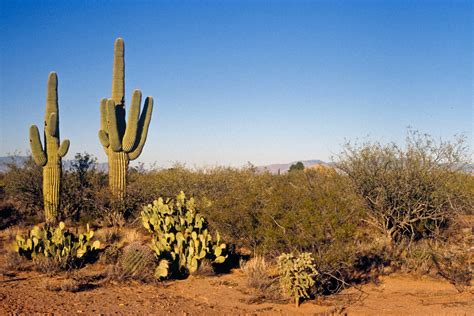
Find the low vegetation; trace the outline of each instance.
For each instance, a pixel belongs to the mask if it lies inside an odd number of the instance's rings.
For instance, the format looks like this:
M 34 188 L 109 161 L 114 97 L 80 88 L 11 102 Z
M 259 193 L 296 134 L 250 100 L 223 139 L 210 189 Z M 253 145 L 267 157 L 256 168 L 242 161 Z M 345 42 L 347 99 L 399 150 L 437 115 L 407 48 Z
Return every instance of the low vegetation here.
M 35 226 L 28 232 L 27 236 L 17 235 L 14 249 L 19 255 L 31 260 L 53 263 L 63 269 L 75 268 L 80 267 L 85 263 L 94 259 L 97 255 L 100 248 L 100 242 L 92 239 L 94 234 L 87 225 L 87 230 L 83 233 L 75 234 L 65 228 L 64 222 L 60 222 L 57 227 L 53 227 L 46 225 L 43 227 Z
M 177 196 L 175 200 L 169 199 L 165 202 L 161 198 L 146 206 L 141 213 L 142 222 L 144 226 L 152 235 L 152 243 L 151 247 L 154 251 L 159 261 L 155 272 L 155 276 L 162 279 L 172 276 L 180 276 L 196 272 L 203 261 L 207 260 L 215 264 L 223 264 L 227 257 L 227 247 L 225 243 L 221 243 L 219 232 L 217 232 L 214 239 L 208 229 L 208 224 L 205 218 L 196 210 L 194 199 L 186 199 L 185 194 L 181 192 Z
M 118 202 L 110 197 L 106 174 L 96 168 L 96 160 L 87 153 L 77 155 L 71 168 L 63 172 L 61 219 L 72 227 L 82 227 L 88 223 L 97 230 L 97 238 L 101 240 L 100 262 L 109 266 L 109 279 L 118 280 L 132 279 L 147 282 L 212 273 L 225 270 L 218 266 L 235 267 L 239 264 L 249 280 L 248 284 L 264 300 L 274 300 L 289 297 L 298 304 L 303 299 L 334 293 L 346 287 L 373 280 L 379 275 L 399 270 L 410 272 L 437 274 L 451 281 L 461 291 L 471 281 L 470 254 L 465 251 L 469 244 L 472 211 L 474 204 L 474 177 L 465 171 L 465 165 L 472 161 L 462 138 L 449 142 L 437 142 L 428 136 L 410 132 L 405 147 L 381 143 L 346 144 L 332 167 L 310 169 L 292 168 L 291 172 L 277 175 L 259 171 L 252 165 L 238 169 L 221 167 L 193 170 L 180 165 L 161 170 L 147 170 L 140 165 L 129 170 L 126 197 Z M 41 171 L 30 159 L 20 166 L 9 164 L 9 170 L 0 176 L 4 187 L 2 221 L 7 227 L 15 224 L 26 226 L 44 219 L 42 208 Z M 67 237 L 66 229 L 57 227 L 33 228 L 26 237 L 17 241 L 18 251 L 26 258 L 45 251 L 46 240 L 50 240 L 57 230 Z M 43 235 L 40 249 L 33 239 L 40 231 Z M 79 264 L 66 260 L 69 266 L 79 267 L 86 262 Z M 53 251 L 52 258 L 63 258 Z
M 280 276 L 279 277 L 282 291 L 286 296 L 294 298 L 297 307 L 299 304 L 301 299 L 310 298 L 310 290 L 315 284 L 315 278 L 318 273 L 315 267 L 314 259 L 310 253 L 301 253 L 300 255 L 296 256 L 291 253 L 289 254 L 284 253 L 278 257 L 277 263 Z

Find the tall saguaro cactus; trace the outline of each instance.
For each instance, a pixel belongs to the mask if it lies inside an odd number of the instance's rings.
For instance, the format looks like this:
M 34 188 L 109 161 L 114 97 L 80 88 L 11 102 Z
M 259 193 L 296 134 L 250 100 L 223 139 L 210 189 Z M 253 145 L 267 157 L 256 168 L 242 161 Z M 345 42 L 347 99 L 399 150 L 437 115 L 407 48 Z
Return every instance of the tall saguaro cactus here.
M 135 90 L 133 94 L 127 123 L 125 117 L 125 100 L 124 96 L 125 82 L 124 43 L 123 39 L 119 38 L 115 40 L 112 88 L 112 96 L 108 99 L 102 99 L 100 104 L 101 122 L 101 126 L 99 132 L 99 139 L 108 157 L 109 173 L 109 187 L 114 197 L 123 200 L 126 189 L 126 178 L 129 161 L 138 158 L 141 153 L 145 143 L 151 118 L 153 106 L 153 101 L 152 97 L 146 97 L 143 108 L 140 114 L 140 108 L 142 95 L 140 90 Z
M 43 191 L 45 218 L 47 222 L 55 222 L 57 219 L 60 201 L 59 196 L 61 172 L 61 158 L 65 156 L 68 151 L 70 143 L 67 139 L 60 144 L 59 119 L 58 98 L 58 81 L 56 72 L 51 72 L 48 79 L 46 109 L 44 123 L 44 146 L 42 145 L 38 128 L 36 125 L 32 125 L 29 132 L 30 136 L 30 145 L 33 158 L 36 164 L 43 167 Z

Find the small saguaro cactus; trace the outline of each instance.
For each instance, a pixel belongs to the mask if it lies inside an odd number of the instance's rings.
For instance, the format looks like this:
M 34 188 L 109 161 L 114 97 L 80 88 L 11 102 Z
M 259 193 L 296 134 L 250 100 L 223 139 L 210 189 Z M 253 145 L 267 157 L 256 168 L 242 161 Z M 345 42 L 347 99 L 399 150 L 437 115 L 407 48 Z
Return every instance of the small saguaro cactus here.
M 127 124 L 125 120 L 125 101 L 124 94 L 125 84 L 124 43 L 123 39 L 119 38 L 115 41 L 114 54 L 112 90 L 112 97 L 108 99 L 102 99 L 100 104 L 101 122 L 101 126 L 99 132 L 99 139 L 108 157 L 109 173 L 109 186 L 113 196 L 119 200 L 123 200 L 126 189 L 126 178 L 129 161 L 137 158 L 141 153 L 145 143 L 151 118 L 153 106 L 153 98 L 148 96 L 145 100 L 143 109 L 140 114 L 140 107 L 142 95 L 140 90 L 135 90 L 133 94 Z
M 32 125 L 29 132 L 30 136 L 30 145 L 33 158 L 37 165 L 43 167 L 43 192 L 45 219 L 50 223 L 55 222 L 57 219 L 60 202 L 59 196 L 61 172 L 61 158 L 65 156 L 68 151 L 70 143 L 66 138 L 60 145 L 59 119 L 58 100 L 58 94 L 57 90 L 58 84 L 57 73 L 51 72 L 48 77 L 46 109 L 44 123 L 44 146 L 42 145 L 38 128 L 36 125 Z

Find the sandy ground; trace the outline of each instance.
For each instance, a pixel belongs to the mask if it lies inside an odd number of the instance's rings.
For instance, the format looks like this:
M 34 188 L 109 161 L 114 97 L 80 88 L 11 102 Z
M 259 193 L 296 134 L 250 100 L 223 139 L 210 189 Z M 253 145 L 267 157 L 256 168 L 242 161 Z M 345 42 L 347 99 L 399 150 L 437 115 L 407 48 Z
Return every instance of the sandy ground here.
M 297 308 L 292 304 L 262 303 L 251 303 L 256 296 L 246 286 L 246 276 L 238 270 L 218 277 L 192 277 L 186 280 L 169 282 L 163 285 L 145 285 L 137 283 L 121 284 L 110 284 L 97 286 L 91 283 L 77 293 L 46 290 L 47 282 L 61 284 L 64 277 L 49 278 L 35 272 L 22 272 L 15 274 L 5 273 L 0 278 L 0 315 L 42 313 L 68 314 L 73 313 L 98 314 L 175 314 L 179 315 L 226 314 L 308 314 L 347 313 L 351 315 L 404 315 L 413 314 L 426 315 L 431 314 L 474 315 L 474 296 L 470 288 L 460 294 L 452 285 L 444 281 L 427 278 L 417 278 L 407 275 L 383 277 L 378 285 L 370 284 L 362 287 L 363 292 L 353 289 L 348 289 L 337 295 L 315 301 L 307 301 Z
M 243 314 L 276 314 L 291 315 L 298 314 L 321 315 L 343 313 L 354 315 L 474 315 L 474 291 L 472 287 L 459 294 L 454 286 L 443 280 L 409 275 L 395 275 L 381 277 L 378 284 L 368 284 L 361 287 L 361 291 L 354 288 L 344 290 L 340 294 L 305 302 L 298 308 L 289 303 L 266 302 L 256 299 L 256 294 L 246 286 L 246 276 L 239 270 L 218 276 L 204 277 L 191 277 L 185 280 L 174 281 L 153 285 L 145 285 L 134 282 L 128 283 L 105 283 L 99 277 L 104 267 L 97 265 L 87 267 L 78 273 L 88 280 L 78 292 L 58 291 L 51 290 L 51 284 L 61 285 L 67 277 L 64 273 L 52 278 L 33 271 L 13 272 L 5 269 L 5 243 L 0 243 L 0 268 L 2 267 L 0 275 L 0 315 L 15 314 L 49 313 L 60 314 L 125 314 L 129 315 L 166 314 L 180 315 Z

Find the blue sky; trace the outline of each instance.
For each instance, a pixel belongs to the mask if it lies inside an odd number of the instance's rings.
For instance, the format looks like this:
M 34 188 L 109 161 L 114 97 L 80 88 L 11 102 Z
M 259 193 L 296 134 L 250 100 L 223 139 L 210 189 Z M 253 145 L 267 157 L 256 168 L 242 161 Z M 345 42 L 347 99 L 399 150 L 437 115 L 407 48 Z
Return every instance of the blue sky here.
M 190 166 L 219 165 L 241 166 L 249 161 L 257 165 L 315 158 L 326 160 L 339 151 L 345 139 L 367 138 L 376 140 L 403 142 L 408 125 L 437 137 L 447 138 L 464 132 L 473 144 L 473 4 L 469 1 L 85 1 L 18 1 L 2 0 L 0 4 L 0 68 L 0 155 L 28 150 L 28 127 L 34 123 L 42 126 L 48 72 L 55 70 L 59 77 L 60 125 L 62 137 L 71 139 L 71 148 L 66 158 L 72 158 L 76 152 L 92 152 L 101 162 L 106 160 L 97 136 L 99 125 L 99 100 L 110 95 L 114 39 L 119 36 L 124 37 L 126 50 L 126 101 L 130 100 L 133 89 L 138 88 L 155 99 L 155 107 L 147 142 L 139 161 L 166 166 L 178 161 Z

